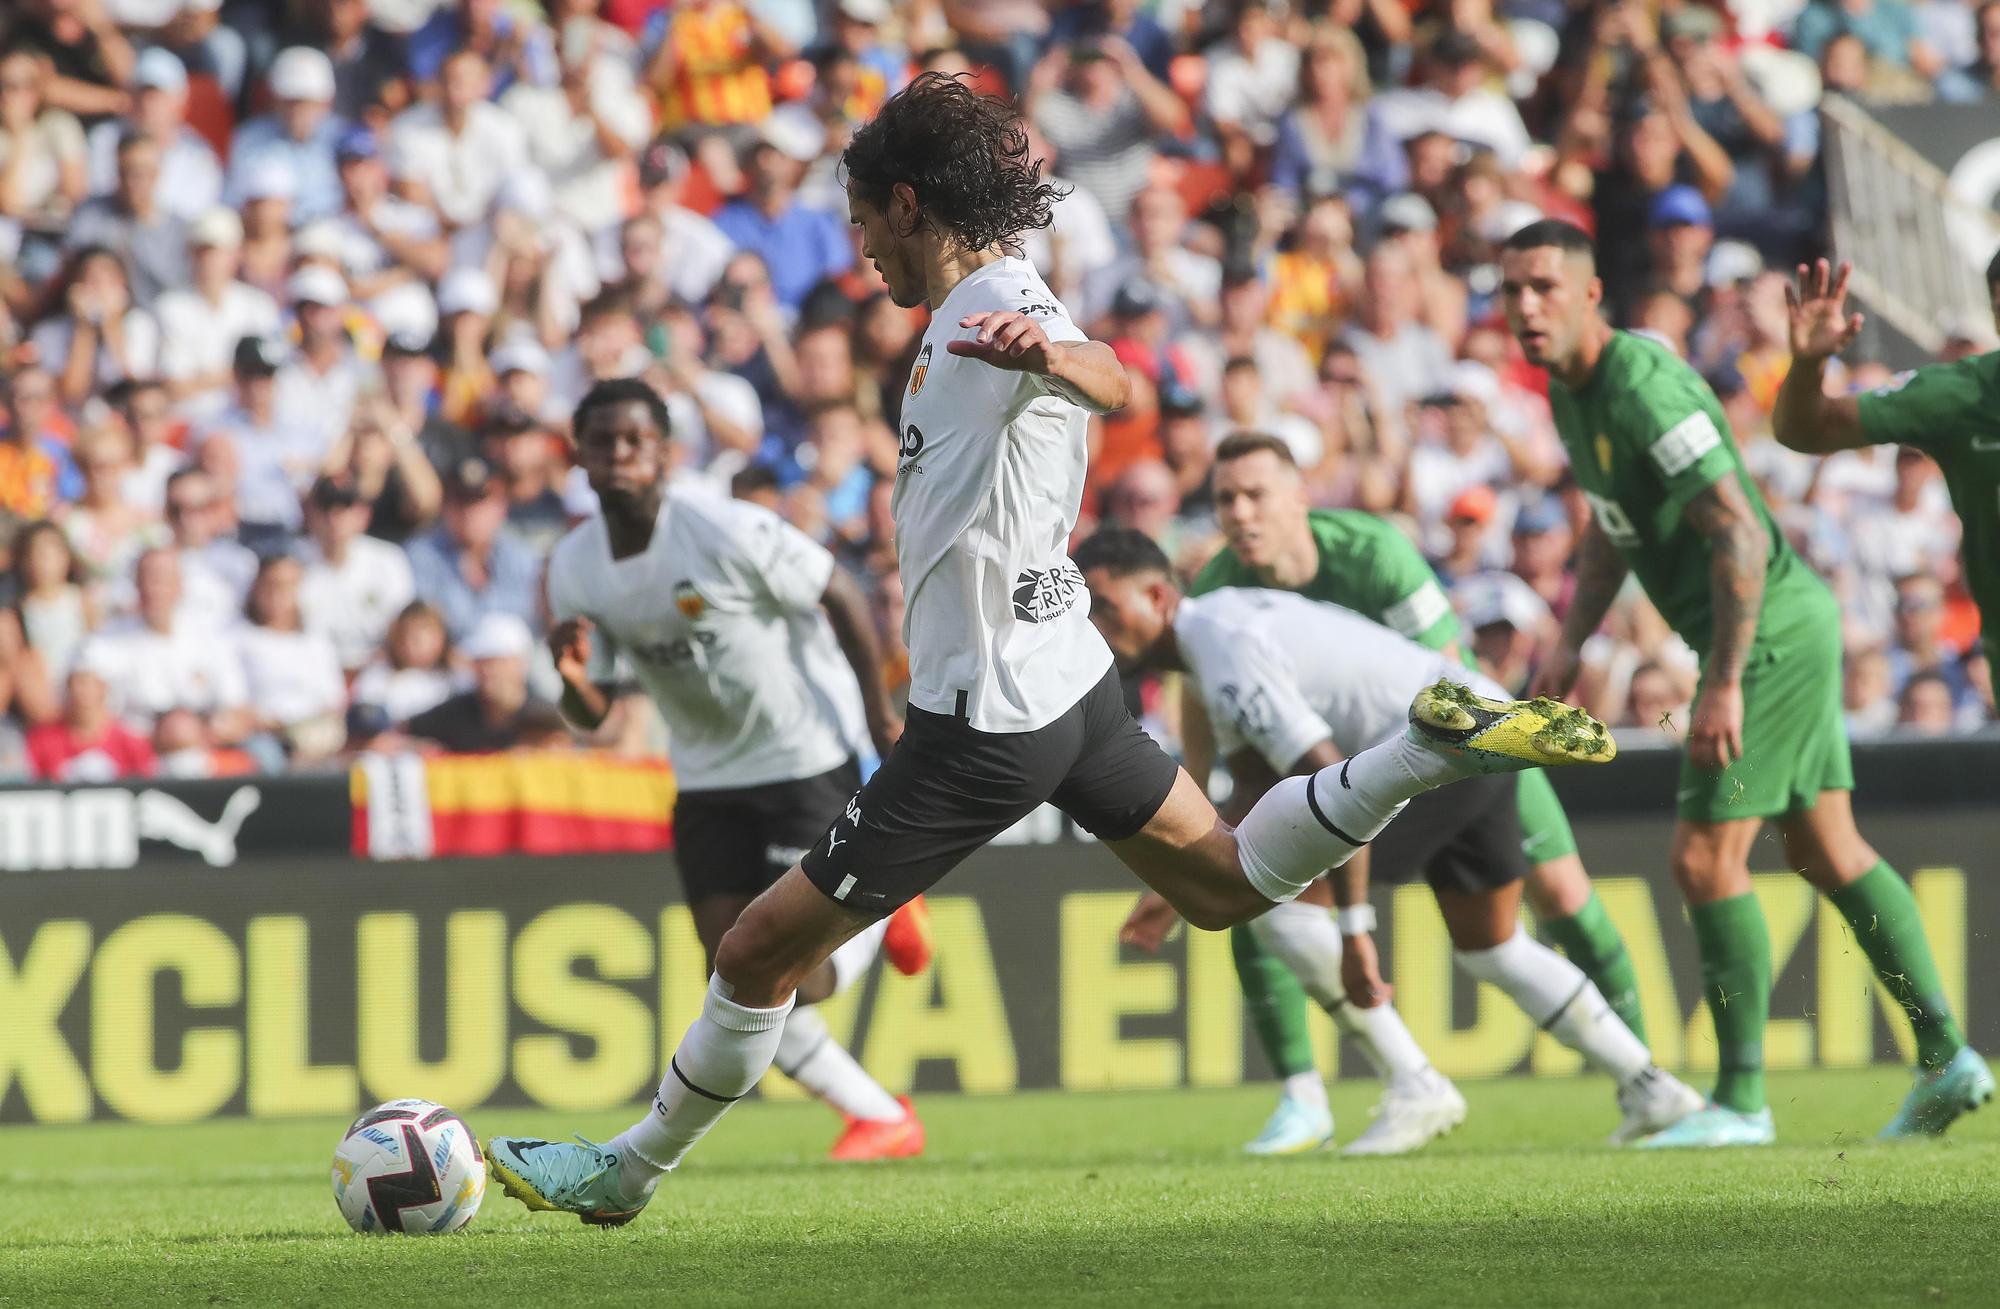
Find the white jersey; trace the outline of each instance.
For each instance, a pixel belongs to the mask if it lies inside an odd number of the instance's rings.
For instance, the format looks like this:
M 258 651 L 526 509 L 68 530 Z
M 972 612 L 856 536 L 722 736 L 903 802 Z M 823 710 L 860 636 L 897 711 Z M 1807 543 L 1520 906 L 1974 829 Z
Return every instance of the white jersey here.
M 1258 588 L 1225 588 L 1183 600 L 1172 623 L 1183 663 L 1206 708 L 1222 759 L 1246 747 L 1256 750 L 1277 774 L 1284 775 L 1312 748 L 1328 739 L 1345 755 L 1352 755 L 1403 730 L 1410 703 L 1421 689 L 1443 677 L 1504 699 L 1504 692 L 1488 678 L 1353 611 L 1286 591 Z
M 1004 258 L 975 270 L 953 288 L 931 318 L 904 395 L 898 477 L 893 500 L 898 559 L 905 595 L 904 638 L 910 654 L 910 704 L 931 712 L 962 717 L 979 732 L 1020 733 L 1039 729 L 1059 717 L 1097 683 L 1111 664 L 1110 651 L 1089 620 L 1085 583 L 1066 553 L 1085 480 L 1087 412 L 1075 397 L 1048 379 L 952 355 L 946 344 L 977 334 L 957 325 L 966 314 L 1015 310 L 1035 318 L 1053 342 L 1087 340 L 1026 259 Z
M 593 622 L 593 675 L 608 681 L 621 653 L 668 723 L 670 753 L 683 791 L 693 792 L 752 786 L 816 776 L 840 765 L 856 751 L 850 727 L 862 718 L 859 687 L 819 606 L 836 563 L 828 551 L 762 507 L 677 486 L 667 491 L 648 547 L 638 555 L 613 560 L 604 518 L 594 517 L 571 530 L 550 553 L 548 602 L 555 621 L 582 616 Z

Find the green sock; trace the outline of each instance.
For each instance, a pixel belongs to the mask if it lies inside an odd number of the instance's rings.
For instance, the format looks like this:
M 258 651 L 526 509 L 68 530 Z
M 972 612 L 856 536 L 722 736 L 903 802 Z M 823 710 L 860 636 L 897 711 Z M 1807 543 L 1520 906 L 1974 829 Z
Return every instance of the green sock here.
M 1245 1004 L 1260 1043 L 1278 1079 L 1312 1071 L 1316 1068 L 1308 1024 L 1307 996 L 1292 972 L 1259 942 L 1246 925 L 1231 929 L 1232 952 Z
M 1829 899 L 1847 921 L 1881 981 L 1909 1017 L 1923 1067 L 1935 1070 L 1951 1060 L 1966 1042 L 1952 1015 L 1914 898 L 1908 886 L 1886 861 L 1878 861 L 1866 875 L 1830 893 Z
M 1619 933 L 1594 889 L 1585 904 L 1572 916 L 1545 921 L 1543 927 L 1568 958 L 1590 978 L 1614 1011 L 1643 1043 L 1646 1038 L 1634 964 Z
M 1689 908 L 1697 940 L 1703 990 L 1715 1028 L 1719 1049 L 1718 1077 L 1713 1097 L 1718 1104 L 1743 1113 L 1754 1112 L 1764 1107 L 1763 1044 L 1771 987 L 1770 945 L 1766 923 L 1755 895 L 1749 893 Z

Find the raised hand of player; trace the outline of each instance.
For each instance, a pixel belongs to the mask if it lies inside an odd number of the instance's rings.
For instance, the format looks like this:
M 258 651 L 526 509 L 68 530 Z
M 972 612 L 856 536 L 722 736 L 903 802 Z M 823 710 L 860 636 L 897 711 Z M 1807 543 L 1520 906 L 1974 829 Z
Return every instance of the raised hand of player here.
M 1741 687 L 1738 683 L 1718 682 L 1704 686 L 1693 707 L 1687 741 L 1689 760 L 1698 768 L 1707 772 L 1719 772 L 1743 756 L 1742 738 L 1744 707 Z
M 577 686 L 589 684 L 589 667 L 592 651 L 591 634 L 594 627 L 587 618 L 575 617 L 556 624 L 549 633 L 548 644 L 556 669 L 565 683 Z
M 1148 891 L 1141 896 L 1120 930 L 1119 941 L 1149 954 L 1158 954 L 1164 943 L 1180 921 L 1179 915 L 1165 898 L 1154 892 Z
M 1341 969 L 1343 988 L 1350 1002 L 1359 1008 L 1372 1008 L 1390 1001 L 1394 988 L 1381 976 L 1378 953 L 1371 933 L 1344 936 Z
M 1053 365 L 1055 346 L 1038 322 L 1024 314 L 1012 311 L 991 311 L 971 314 L 961 318 L 959 327 L 980 329 L 974 337 L 950 340 L 947 344 L 948 353 L 978 360 L 1002 369 L 1040 374 L 1049 374 Z
M 1532 680 L 1529 691 L 1531 696 L 1561 699 L 1567 696 L 1580 674 L 1581 664 L 1580 651 L 1564 643 L 1558 643 L 1538 667 Z
M 1790 348 L 1795 359 L 1822 360 L 1837 354 L 1851 344 L 1863 326 L 1864 315 L 1846 313 L 1845 300 L 1853 265 L 1843 261 L 1835 273 L 1824 257 L 1812 265 L 1798 265 L 1794 282 L 1785 288 L 1790 320 Z

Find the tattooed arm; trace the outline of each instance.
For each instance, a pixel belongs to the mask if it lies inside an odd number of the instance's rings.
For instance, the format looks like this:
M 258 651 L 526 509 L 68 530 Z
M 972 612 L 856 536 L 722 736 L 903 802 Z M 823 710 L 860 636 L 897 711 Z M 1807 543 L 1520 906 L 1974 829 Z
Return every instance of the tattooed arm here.
M 1712 636 L 1702 673 L 1702 689 L 1693 710 L 1687 745 L 1692 762 L 1707 771 L 1721 771 L 1741 756 L 1743 708 L 1741 680 L 1755 636 L 1763 598 L 1769 537 L 1735 476 L 1725 476 L 1697 495 L 1685 509 L 1686 522 L 1709 541 L 1711 549 Z
M 1580 649 L 1602 622 L 1627 575 L 1628 566 L 1618 550 L 1595 521 L 1589 523 L 1578 546 L 1577 582 L 1557 646 L 1536 672 L 1531 689 L 1533 695 L 1559 697 L 1567 695 L 1575 683 L 1581 666 Z

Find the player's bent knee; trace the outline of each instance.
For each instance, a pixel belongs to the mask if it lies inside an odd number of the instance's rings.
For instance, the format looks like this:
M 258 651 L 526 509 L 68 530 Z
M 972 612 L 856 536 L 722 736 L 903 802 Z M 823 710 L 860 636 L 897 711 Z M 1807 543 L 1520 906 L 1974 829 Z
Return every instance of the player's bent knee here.
M 810 959 L 789 959 L 784 948 L 785 936 L 753 906 L 726 932 L 715 953 L 714 971 L 742 1003 L 761 1006 L 779 1003 L 797 989 L 818 962 Z

